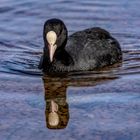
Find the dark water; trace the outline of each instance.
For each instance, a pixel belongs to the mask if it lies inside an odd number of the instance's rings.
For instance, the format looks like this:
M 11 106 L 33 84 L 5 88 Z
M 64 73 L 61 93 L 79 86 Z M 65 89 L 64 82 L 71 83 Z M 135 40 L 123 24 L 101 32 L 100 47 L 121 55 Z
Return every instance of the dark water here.
M 131 1 L 127 0 L 120 0 L 116 1 L 110 0 L 96 0 L 78 1 L 70 0 L 66 1 L 62 0 L 50 0 L 46 1 L 30 0 L 24 0 L 20 1 L 14 0 L 1 0 L 0 3 L 0 91 L 0 139 L 3 140 L 52 140 L 66 140 L 64 139 L 73 140 L 81 139 L 88 140 L 140 140 L 140 55 L 140 24 L 139 20 L 140 14 L 139 10 L 140 4 L 140 0 L 135 0 Z M 99 26 L 108 30 L 112 35 L 118 39 L 122 47 L 123 53 L 123 63 L 114 65 L 114 66 L 91 72 L 84 72 L 70 73 L 60 78 L 50 78 L 44 75 L 42 81 L 42 74 L 37 68 L 38 63 L 41 55 L 43 46 L 42 31 L 43 24 L 46 19 L 54 17 L 61 18 L 66 24 L 68 28 L 69 34 L 82 29 L 95 26 Z M 49 126 L 48 120 L 48 116 L 51 109 L 51 101 L 54 101 L 58 107 L 59 125 L 56 127 Z M 51 128 L 60 128 L 58 129 L 53 129 Z

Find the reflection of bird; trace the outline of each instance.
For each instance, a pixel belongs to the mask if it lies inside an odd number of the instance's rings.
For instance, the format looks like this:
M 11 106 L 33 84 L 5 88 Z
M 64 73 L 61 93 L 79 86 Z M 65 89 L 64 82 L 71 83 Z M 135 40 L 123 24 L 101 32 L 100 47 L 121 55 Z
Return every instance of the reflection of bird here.
M 102 74 L 92 74 L 88 73 L 88 75 L 80 75 L 79 77 L 79 73 L 77 76 L 76 74 L 67 76 L 54 76 L 56 75 L 51 76 L 47 74 L 44 74 L 43 77 L 43 81 L 45 93 L 46 108 L 45 112 L 46 118 L 46 124 L 47 128 L 52 129 L 63 129 L 67 127 L 69 120 L 70 115 L 69 112 L 69 105 L 67 101 L 71 101 L 68 99 L 67 98 L 67 94 L 68 86 L 73 87 L 85 87 L 94 86 L 101 83 L 106 81 L 115 79 L 118 78 L 114 75 L 113 77 L 112 74 L 109 75 L 108 73 L 112 73 L 109 71 L 104 71 L 106 72 Z M 108 74 L 106 75 L 104 74 L 107 73 Z M 64 75 L 66 75 L 65 73 Z
M 45 93 L 46 108 L 45 112 L 46 118 L 46 126 L 50 129 L 62 129 L 66 128 L 67 125 L 69 121 L 69 106 L 66 100 L 66 89 L 67 87 L 65 83 L 63 84 L 61 84 L 60 80 L 55 82 L 50 81 L 56 78 L 43 77 L 43 78 Z
M 75 33 L 68 37 L 67 37 L 67 30 L 65 25 L 61 20 L 57 19 L 51 19 L 47 21 L 46 21 L 44 25 L 44 32 L 43 34 L 45 46 L 43 55 L 40 61 L 39 68 L 46 72 L 63 72 L 74 71 L 89 70 L 93 70 L 93 69 L 102 67 L 107 65 L 111 65 L 117 62 L 122 59 L 122 55 L 120 46 L 117 40 L 112 37 L 106 30 L 97 27 L 95 28 L 91 28 L 81 31 Z M 68 42 L 67 43 L 67 38 L 68 38 Z

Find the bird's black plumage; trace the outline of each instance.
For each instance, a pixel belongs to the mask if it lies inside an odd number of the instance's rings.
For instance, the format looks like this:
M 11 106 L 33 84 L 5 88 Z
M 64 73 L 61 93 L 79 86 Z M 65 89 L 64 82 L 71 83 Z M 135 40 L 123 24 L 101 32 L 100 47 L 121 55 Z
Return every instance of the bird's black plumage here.
M 53 72 L 61 72 L 78 71 L 89 70 L 93 70 L 96 68 L 105 67 L 103 66 L 111 65 L 121 60 L 122 58 L 122 54 L 120 46 L 117 40 L 110 35 L 110 33 L 105 30 L 98 27 L 86 29 L 82 31 L 79 31 L 73 34 L 68 37 L 67 29 L 65 25 L 62 20 L 56 19 L 51 19 L 47 21 L 46 21 L 44 25 L 43 38 L 44 36 L 44 45 L 45 43 L 43 55 L 40 61 L 39 68 L 44 70 L 42 71 L 50 73 Z M 49 45 L 46 38 L 46 34 L 50 31 L 54 31 L 55 32 L 57 36 L 57 40 L 56 41 L 57 47 L 53 57 L 53 61 L 51 63 L 49 56 L 49 50 L 48 45 Z

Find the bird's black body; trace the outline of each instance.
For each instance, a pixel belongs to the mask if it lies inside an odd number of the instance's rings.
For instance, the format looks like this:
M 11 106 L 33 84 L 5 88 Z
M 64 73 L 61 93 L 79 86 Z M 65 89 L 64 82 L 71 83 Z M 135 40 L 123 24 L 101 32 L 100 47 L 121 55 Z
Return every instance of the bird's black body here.
M 81 31 L 75 33 L 67 37 L 67 31 L 66 27 L 62 21 L 58 19 L 51 19 L 46 22 L 44 26 L 44 35 L 43 33 L 45 45 L 44 48 L 44 52 L 40 62 L 39 68 L 43 69 L 44 72 L 49 72 L 47 73 L 55 72 L 59 72 L 80 71 L 93 70 L 96 68 L 105 67 L 103 66 L 111 65 L 121 60 L 122 58 L 122 54 L 120 46 L 117 40 L 110 35 L 110 33 L 103 29 L 97 27 L 95 28 L 91 28 Z M 52 30 L 56 33 L 58 37 L 56 42 L 57 46 L 57 48 L 54 54 L 54 58 L 52 62 L 50 62 L 48 45 L 47 41 L 45 37 L 47 32 L 49 31 Z

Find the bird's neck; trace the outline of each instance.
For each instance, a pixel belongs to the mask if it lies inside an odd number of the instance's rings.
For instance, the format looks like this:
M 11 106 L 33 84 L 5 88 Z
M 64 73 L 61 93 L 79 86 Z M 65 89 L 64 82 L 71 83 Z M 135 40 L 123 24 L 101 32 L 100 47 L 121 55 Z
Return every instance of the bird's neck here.
M 67 66 L 73 65 L 73 63 L 74 63 L 72 58 L 69 53 L 64 49 L 66 48 L 63 48 L 56 50 L 54 57 L 55 60 L 58 61 L 64 65 Z

